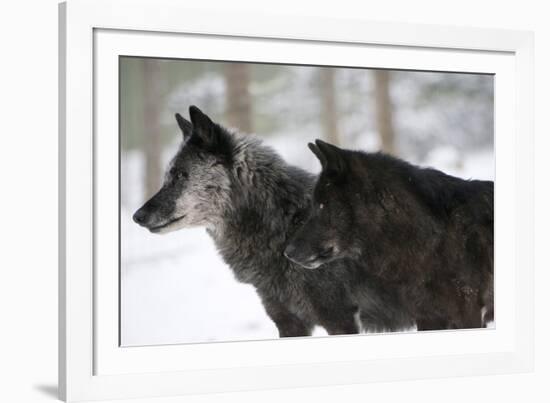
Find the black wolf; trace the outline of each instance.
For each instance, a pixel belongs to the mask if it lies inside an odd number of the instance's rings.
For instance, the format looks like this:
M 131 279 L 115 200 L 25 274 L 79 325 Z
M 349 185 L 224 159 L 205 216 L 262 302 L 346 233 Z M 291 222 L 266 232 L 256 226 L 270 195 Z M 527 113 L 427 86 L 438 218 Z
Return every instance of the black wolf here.
M 398 301 L 416 321 L 418 330 L 481 327 L 493 318 L 493 181 L 463 180 L 429 168 L 420 168 L 385 154 L 345 150 L 318 140 L 310 148 L 321 162 L 322 171 L 316 184 L 306 222 L 294 234 L 285 251 L 288 258 L 304 267 L 313 268 L 328 266 L 343 260 L 352 260 L 363 267 L 364 271 L 377 278 L 384 289 L 398 295 Z
M 329 334 L 343 334 L 358 333 L 361 326 L 368 330 L 394 330 L 414 326 L 412 322 L 396 304 L 397 296 L 376 286 L 378 281 L 353 262 L 340 261 L 329 264 L 326 270 L 311 271 L 289 261 L 282 255 L 289 237 L 298 226 L 303 212 L 307 209 L 315 178 L 306 172 L 287 164 L 273 151 L 251 136 L 245 136 L 230 132 L 214 122 L 193 105 L 189 110 L 191 122 L 176 114 L 176 118 L 183 133 L 184 141 L 169 166 L 161 189 L 134 214 L 134 220 L 156 234 L 193 226 L 205 226 L 225 262 L 230 266 L 239 281 L 252 284 L 256 289 L 268 315 L 275 323 L 281 336 L 309 336 L 315 324 L 324 327 Z

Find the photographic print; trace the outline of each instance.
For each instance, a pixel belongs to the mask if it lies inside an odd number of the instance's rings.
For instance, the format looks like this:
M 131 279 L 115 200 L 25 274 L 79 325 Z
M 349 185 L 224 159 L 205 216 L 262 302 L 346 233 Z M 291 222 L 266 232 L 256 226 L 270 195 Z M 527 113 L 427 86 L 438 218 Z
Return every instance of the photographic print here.
M 149 58 L 119 57 L 120 184 L 120 343 L 127 346 L 255 340 L 295 337 L 495 327 L 493 288 L 494 75 L 482 74 Z

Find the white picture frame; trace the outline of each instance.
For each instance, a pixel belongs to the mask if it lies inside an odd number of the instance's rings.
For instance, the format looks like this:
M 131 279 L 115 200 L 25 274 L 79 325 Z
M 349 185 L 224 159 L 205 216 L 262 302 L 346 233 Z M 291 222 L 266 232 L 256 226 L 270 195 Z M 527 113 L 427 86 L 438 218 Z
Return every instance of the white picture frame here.
M 343 384 L 433 377 L 522 372 L 531 371 L 533 366 L 533 61 L 533 36 L 527 32 L 310 18 L 290 18 L 257 14 L 219 15 L 186 8 L 183 2 L 143 0 L 134 1 L 72 0 L 60 5 L 60 161 L 59 388 L 61 396 L 66 401 L 177 395 L 243 390 Z M 118 270 L 112 269 L 117 262 L 117 194 L 118 122 L 117 64 L 119 55 L 255 61 L 490 73 L 495 74 L 496 214 L 495 290 L 497 323 L 496 329 L 291 339 L 193 345 L 120 348 L 118 342 Z

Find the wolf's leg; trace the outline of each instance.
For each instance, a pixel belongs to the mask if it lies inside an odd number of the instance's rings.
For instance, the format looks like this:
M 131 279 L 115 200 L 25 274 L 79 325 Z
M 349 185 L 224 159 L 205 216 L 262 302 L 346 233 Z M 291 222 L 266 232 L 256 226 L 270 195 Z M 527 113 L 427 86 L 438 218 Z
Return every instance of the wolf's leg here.
M 494 301 L 493 278 L 492 274 L 489 280 L 489 284 L 486 288 L 485 292 L 483 294 L 481 303 L 483 311 L 482 320 L 485 328 L 489 322 L 494 321 Z
M 485 306 L 483 311 L 482 312 L 483 327 L 487 327 L 490 322 L 494 321 L 494 307 L 492 303 L 488 306 Z
M 321 324 L 326 330 L 329 335 L 355 334 L 358 334 L 361 330 L 353 317 L 351 318 L 345 318 L 347 319 L 341 318 L 340 320 L 327 323 Z
M 435 330 L 441 330 L 448 329 L 449 325 L 447 321 L 442 318 L 421 318 L 416 320 L 417 328 L 418 331 Z
M 267 302 L 263 300 L 264 306 L 268 315 L 273 321 L 277 327 L 279 332 L 279 337 L 290 337 L 311 336 L 313 328 L 313 323 L 302 319 L 298 317 L 281 304 L 276 302 Z
M 350 334 L 356 334 L 360 332 L 359 317 L 359 313 L 357 307 L 350 307 L 347 309 L 341 309 L 336 311 L 326 312 L 324 316 L 320 318 L 320 325 L 323 326 L 329 335 Z
M 465 329 L 472 328 L 480 328 L 484 327 L 481 307 L 477 303 L 471 302 L 466 305 L 461 323 L 458 324 L 457 328 Z
M 311 336 L 313 326 L 308 325 L 294 317 L 292 320 L 286 319 L 282 321 L 274 321 L 277 327 L 279 332 L 279 337 L 292 337 Z

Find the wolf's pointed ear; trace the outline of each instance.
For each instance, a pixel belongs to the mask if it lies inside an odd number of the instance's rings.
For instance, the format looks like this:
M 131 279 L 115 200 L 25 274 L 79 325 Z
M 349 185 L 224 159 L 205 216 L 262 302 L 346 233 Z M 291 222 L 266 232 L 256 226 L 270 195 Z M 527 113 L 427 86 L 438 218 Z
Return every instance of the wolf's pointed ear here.
M 308 148 L 310 149 L 320 162 L 323 169 L 326 167 L 327 160 L 326 159 L 324 155 L 319 149 L 316 144 L 312 143 L 308 143 Z
M 193 127 L 192 123 L 187 120 L 184 118 L 178 113 L 176 113 L 175 116 L 177 123 L 183 134 L 184 141 L 185 141 L 192 135 Z
M 189 107 L 189 112 L 193 128 L 195 133 L 203 140 L 207 143 L 214 143 L 216 134 L 215 125 L 209 117 L 205 114 L 197 107 L 193 105 Z
M 310 147 L 321 163 L 324 171 L 328 171 L 334 173 L 341 173 L 345 170 L 346 164 L 342 149 L 318 139 L 315 142 L 316 150 Z

